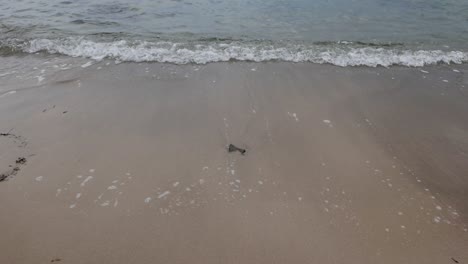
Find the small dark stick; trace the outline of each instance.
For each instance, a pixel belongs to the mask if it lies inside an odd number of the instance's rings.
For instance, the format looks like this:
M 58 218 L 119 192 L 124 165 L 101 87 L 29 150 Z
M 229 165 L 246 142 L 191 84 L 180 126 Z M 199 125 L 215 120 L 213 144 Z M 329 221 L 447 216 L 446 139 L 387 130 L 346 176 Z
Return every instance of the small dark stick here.
M 452 257 L 451 259 L 456 263 L 459 263 L 459 261 Z
M 247 150 L 234 146 L 236 145 L 230 144 L 228 147 L 228 152 L 233 152 L 238 151 L 243 155 L 245 155 L 246 151 Z

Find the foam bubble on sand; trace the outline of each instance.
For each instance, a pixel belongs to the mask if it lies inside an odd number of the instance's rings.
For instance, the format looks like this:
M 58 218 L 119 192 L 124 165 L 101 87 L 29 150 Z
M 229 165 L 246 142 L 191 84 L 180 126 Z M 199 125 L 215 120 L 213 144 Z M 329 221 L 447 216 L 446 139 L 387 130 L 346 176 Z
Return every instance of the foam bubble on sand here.
M 117 207 L 118 203 L 118 202 L 117 198 L 114 202 L 114 207 Z
M 79 199 L 81 197 L 81 193 L 77 193 L 75 197 L 77 199 Z
M 34 179 L 38 182 L 41 182 L 42 181 L 44 177 L 43 176 L 39 176 Z
M 91 169 L 90 168 L 89 173 L 94 173 L 95 171 L 95 169 Z
M 83 176 L 81 175 L 77 175 L 77 178 L 81 179 Z
M 287 112 L 288 116 L 289 116 L 294 118 L 297 123 L 299 120 L 296 113 L 293 113 Z
M 401 216 L 404 214 L 400 211 L 399 213 L 398 211 L 398 215 Z
M 460 73 L 460 71 L 456 69 L 451 70 L 454 72 Z
M 263 181 L 260 181 L 259 179 L 258 184 L 263 185 Z
M 108 200 L 100 204 L 102 207 L 105 207 L 110 205 L 110 200 L 109 202 Z
M 174 182 L 173 185 L 173 187 L 177 187 L 179 184 L 179 182 Z
M 442 79 L 443 82 L 448 83 L 449 81 L 444 79 L 443 81 Z
M 389 228 L 385 228 L 386 233 L 387 232 L 390 232 L 390 229 Z
M 146 203 L 148 203 L 153 199 L 151 197 L 148 197 L 144 199 L 145 204 Z
M 62 188 L 61 190 L 60 188 L 56 190 L 56 196 L 60 195 L 61 191 L 62 193 Z
M 298 201 L 302 201 L 303 198 L 302 197 L 298 197 Z
M 73 204 L 68 207 L 71 209 L 72 209 L 76 207 L 76 204 Z
M 433 221 L 436 223 L 440 223 L 441 219 L 441 217 L 437 216 L 435 217 L 434 217 Z
M 110 186 L 106 189 L 110 190 L 114 190 L 118 188 L 117 187 L 113 185 Z
M 327 119 L 323 120 L 323 122 L 327 124 L 331 124 L 331 121 Z
M 423 70 L 419 70 L 423 73 L 429 74 L 428 73 L 430 72 Z
M 158 195 L 158 199 L 164 198 L 166 196 L 170 194 L 170 191 L 166 191 L 162 193 L 163 194 Z
M 436 207 L 437 210 L 442 210 L 442 207 L 438 205 Z
M 82 188 L 83 187 L 84 187 L 86 183 L 92 179 L 93 179 L 93 176 L 87 176 L 84 181 L 80 184 Z

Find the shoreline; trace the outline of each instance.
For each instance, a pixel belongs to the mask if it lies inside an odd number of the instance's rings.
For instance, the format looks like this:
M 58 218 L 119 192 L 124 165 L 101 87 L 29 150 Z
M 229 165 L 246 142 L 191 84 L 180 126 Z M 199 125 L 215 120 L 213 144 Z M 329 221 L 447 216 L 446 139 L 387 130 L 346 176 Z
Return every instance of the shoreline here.
M 28 159 L 16 176 L 0 183 L 0 225 L 4 226 L 0 246 L 7 253 L 0 255 L 1 263 L 47 263 L 58 258 L 64 263 L 343 263 L 453 263 L 453 258 L 461 263 L 468 261 L 468 253 L 463 250 L 468 243 L 468 177 L 468 121 L 468 65 L 443 65 L 419 68 L 393 67 L 389 68 L 341 67 L 303 63 L 270 62 L 266 63 L 233 62 L 202 65 L 177 65 L 158 63 L 114 63 L 55 57 L 0 57 L 3 72 L 17 71 L 0 78 L 0 133 L 10 131 L 26 140 L 25 146 L 1 136 L 1 174 L 20 156 Z M 226 151 L 229 143 L 246 150 L 246 155 Z

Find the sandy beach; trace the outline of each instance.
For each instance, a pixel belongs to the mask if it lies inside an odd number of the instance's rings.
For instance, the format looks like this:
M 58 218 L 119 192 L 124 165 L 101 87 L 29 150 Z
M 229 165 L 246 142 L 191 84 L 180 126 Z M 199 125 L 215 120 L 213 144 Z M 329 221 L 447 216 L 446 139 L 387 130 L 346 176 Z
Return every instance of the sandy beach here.
M 442 65 L 420 68 L 394 67 L 342 67 L 304 63 L 273 62 L 255 63 L 243 62 L 177 65 L 160 63 L 120 63 L 38 55 L 1 57 L 0 96 L 0 171 L 5 177 L 0 183 L 0 263 L 71 263 L 76 264 L 127 263 L 269 263 L 412 263 L 468 263 L 468 65 Z M 226 150 L 230 143 L 247 150 L 244 155 Z

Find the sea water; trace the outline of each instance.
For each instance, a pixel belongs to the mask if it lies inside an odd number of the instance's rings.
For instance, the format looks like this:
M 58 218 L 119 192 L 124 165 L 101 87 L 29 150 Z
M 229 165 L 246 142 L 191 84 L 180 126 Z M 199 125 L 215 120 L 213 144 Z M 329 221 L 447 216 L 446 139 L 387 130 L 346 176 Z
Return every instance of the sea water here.
M 126 0 L 22 0 L 14 1 L 0 0 L 0 57 L 18 53 L 45 53 L 90 58 L 96 60 L 107 58 L 121 61 L 146 62 L 167 62 L 180 64 L 193 63 L 201 64 L 220 61 L 281 61 L 327 63 L 342 66 L 390 66 L 394 65 L 417 66 L 441 63 L 464 63 L 468 60 L 468 0 Z

